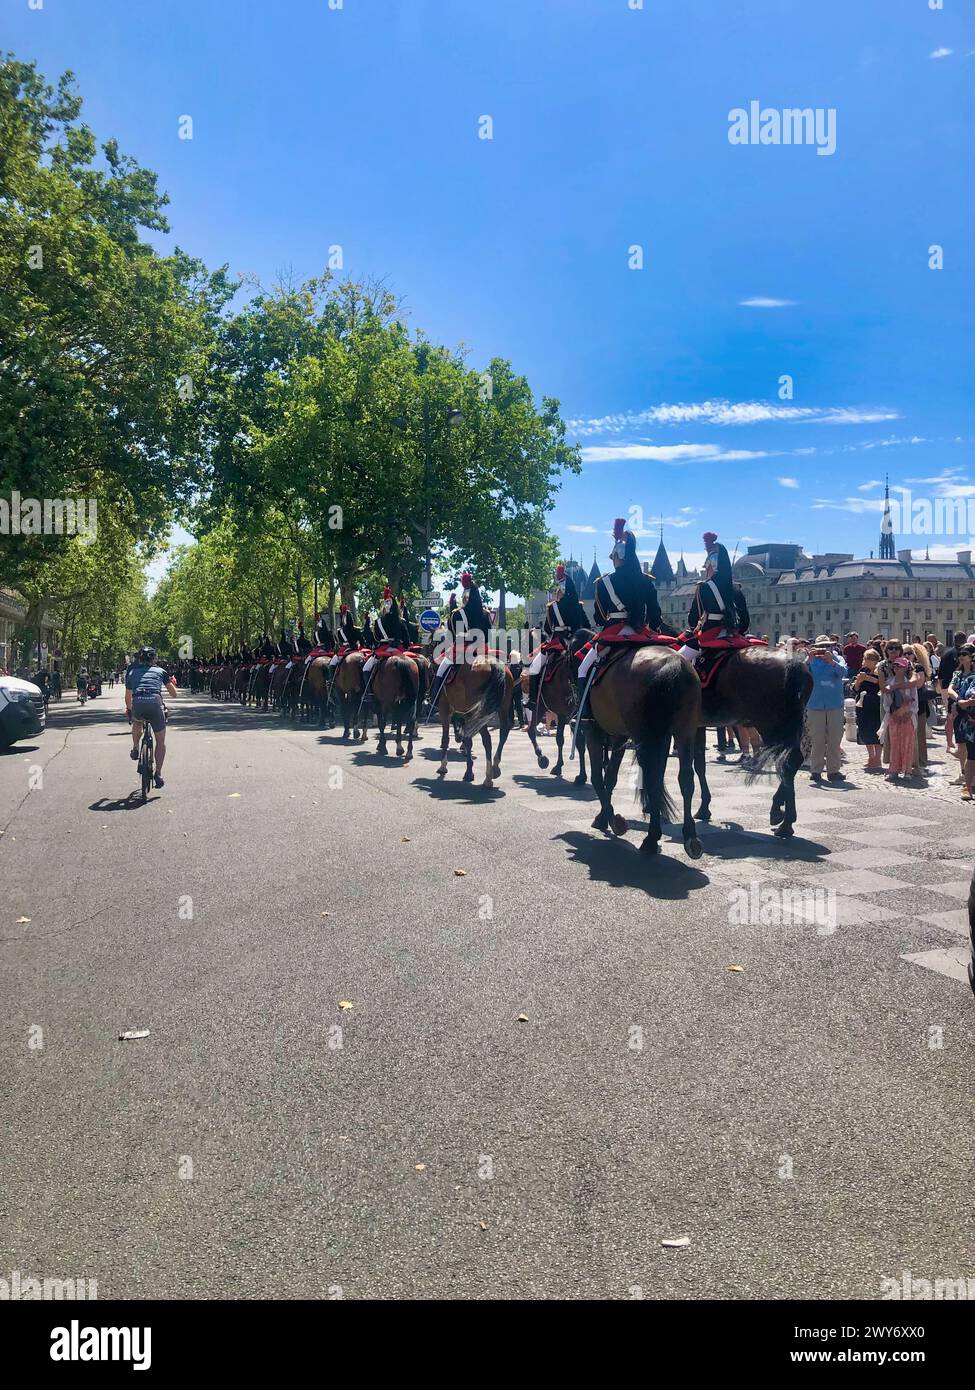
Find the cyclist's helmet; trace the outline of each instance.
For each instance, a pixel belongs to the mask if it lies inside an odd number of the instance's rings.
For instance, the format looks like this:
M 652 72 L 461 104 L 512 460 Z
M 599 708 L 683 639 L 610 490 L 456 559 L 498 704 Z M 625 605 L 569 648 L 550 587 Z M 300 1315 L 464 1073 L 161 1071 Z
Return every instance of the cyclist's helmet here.
M 146 646 L 140 649 L 137 658 L 140 663 L 144 662 L 151 665 L 155 660 L 157 654 L 155 648 Z

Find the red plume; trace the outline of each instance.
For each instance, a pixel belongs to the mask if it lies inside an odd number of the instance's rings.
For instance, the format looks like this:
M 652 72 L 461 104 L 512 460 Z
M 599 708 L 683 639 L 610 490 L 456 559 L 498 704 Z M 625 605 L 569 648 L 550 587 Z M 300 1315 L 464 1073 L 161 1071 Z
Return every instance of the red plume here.
M 566 573 L 566 569 L 564 564 L 560 563 L 556 566 L 555 575 L 556 579 L 561 583 L 565 579 Z
M 348 613 L 349 607 L 347 604 L 343 603 L 340 608 L 341 613 L 344 614 Z
M 383 596 L 384 600 L 388 600 L 392 598 L 392 590 L 387 584 L 384 588 Z
M 461 585 L 466 589 L 472 585 L 473 581 L 472 574 L 466 570 L 461 576 Z
M 708 532 L 704 533 L 702 538 L 706 545 L 710 545 L 718 539 L 717 534 L 709 530 Z
M 615 518 L 613 525 L 613 531 L 614 539 L 618 542 L 623 540 L 626 527 L 626 522 L 625 518 Z

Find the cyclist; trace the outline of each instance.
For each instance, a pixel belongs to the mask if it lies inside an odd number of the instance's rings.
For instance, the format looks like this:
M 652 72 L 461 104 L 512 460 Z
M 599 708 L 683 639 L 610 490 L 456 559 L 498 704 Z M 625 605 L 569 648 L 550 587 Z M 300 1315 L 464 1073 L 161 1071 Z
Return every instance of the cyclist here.
M 86 666 L 82 666 L 78 672 L 76 677 L 78 694 L 80 700 L 87 698 L 87 691 L 89 679 L 88 671 Z
M 148 720 L 156 736 L 154 786 L 158 788 L 165 786 L 161 773 L 165 755 L 165 738 L 166 716 L 162 698 L 163 687 L 173 698 L 177 697 L 176 679 L 162 666 L 157 664 L 155 648 L 143 647 L 127 670 L 125 680 L 125 706 L 131 717 L 133 745 L 130 756 L 137 761 L 144 722 Z

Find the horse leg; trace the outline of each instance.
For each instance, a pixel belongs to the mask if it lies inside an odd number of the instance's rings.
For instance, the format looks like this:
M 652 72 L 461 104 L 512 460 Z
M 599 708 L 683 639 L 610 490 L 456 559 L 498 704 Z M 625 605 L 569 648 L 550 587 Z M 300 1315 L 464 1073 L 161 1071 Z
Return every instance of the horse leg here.
M 492 757 L 492 744 L 491 735 L 489 729 L 485 726 L 480 731 L 481 740 L 484 748 L 486 761 L 486 771 L 485 778 L 482 784 L 484 788 L 489 789 L 493 787 L 493 779 L 494 769 Z
M 649 738 L 637 745 L 637 756 L 641 777 L 640 791 L 642 808 L 649 821 L 649 830 L 640 847 L 641 852 L 657 855 L 662 832 L 662 814 L 671 812 L 670 800 L 665 791 L 664 780 L 672 735 L 668 734 Z
M 770 818 L 775 826 L 774 834 L 781 838 L 791 838 L 794 833 L 794 825 L 797 818 L 794 783 L 796 773 L 802 765 L 803 757 L 801 749 L 798 745 L 794 745 L 789 750 L 781 765 L 780 782 L 774 799 Z M 774 819 L 776 807 L 781 802 L 783 814 L 780 823 L 776 824 Z
M 386 710 L 384 705 L 381 700 L 377 700 L 376 711 L 378 738 L 377 754 L 384 757 L 387 753 L 386 730 Z
M 612 805 L 612 796 L 617 784 L 618 776 L 626 748 L 626 738 L 620 738 L 617 743 L 610 745 L 604 779 L 607 790 L 607 798 L 609 802 L 610 816 L 610 825 L 614 833 L 620 836 L 624 835 L 628 828 L 626 819 L 616 813 Z
M 447 771 L 447 754 L 450 737 L 450 722 L 449 707 L 445 698 L 441 696 L 442 707 L 440 716 L 441 720 L 441 762 L 437 772 L 438 777 L 443 778 Z
M 693 749 L 693 768 L 699 782 L 701 795 L 700 805 L 694 819 L 706 822 L 711 820 L 710 806 L 711 795 L 706 776 L 706 728 L 702 726 L 696 730 Z
M 472 782 L 475 776 L 474 772 L 473 747 L 472 739 L 468 738 L 462 738 L 462 746 L 466 759 L 467 766 L 462 778 L 464 782 Z
M 579 754 L 580 771 L 574 779 L 574 785 L 585 785 L 588 779 L 586 771 L 586 764 L 585 760 L 586 750 L 586 744 L 584 727 L 580 726 L 576 736 L 576 747 Z
M 702 848 L 691 811 L 695 784 L 694 764 L 696 744 L 696 735 L 692 738 L 680 739 L 678 743 L 679 769 L 678 779 L 683 801 L 683 815 L 682 832 L 685 850 L 691 859 L 696 859 L 701 856 Z
M 402 704 L 398 703 L 395 708 L 395 721 L 396 755 L 399 757 L 404 757 L 402 732 L 403 718 Z
M 536 758 L 537 764 L 540 769 L 547 768 L 549 760 L 542 752 L 539 747 L 537 740 L 537 734 L 535 726 L 532 720 L 528 719 L 525 726 L 529 740 Z
M 592 822 L 592 828 L 605 832 L 609 830 L 612 813 L 611 801 L 605 785 L 604 772 L 606 756 L 606 741 L 601 729 L 594 722 L 590 722 L 588 735 L 590 742 L 590 762 L 592 783 L 600 802 L 600 811 Z
M 498 744 L 492 767 L 492 774 L 495 779 L 501 777 L 501 761 L 502 753 L 512 728 L 513 714 L 510 706 L 506 717 L 502 707 L 499 731 Z
M 556 738 L 557 756 L 556 763 L 552 769 L 550 775 L 561 778 L 564 764 L 564 743 L 565 721 L 560 714 L 557 718 Z

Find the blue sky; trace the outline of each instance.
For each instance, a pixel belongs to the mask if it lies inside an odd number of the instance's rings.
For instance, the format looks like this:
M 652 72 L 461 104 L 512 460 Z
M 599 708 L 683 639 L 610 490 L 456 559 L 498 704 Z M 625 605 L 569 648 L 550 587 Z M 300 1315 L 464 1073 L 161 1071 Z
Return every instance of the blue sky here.
M 49 0 L 32 12 L 24 0 L 3 0 L 3 45 L 52 76 L 68 66 L 76 72 L 91 126 L 156 170 L 170 196 L 174 241 L 205 260 L 272 281 L 283 270 L 302 278 L 323 268 L 330 244 L 342 245 L 348 274 L 384 277 L 433 339 L 468 345 L 472 366 L 503 354 L 543 393 L 557 396 L 587 459 L 581 477 L 567 481 L 551 520 L 567 551 L 605 560 L 612 517 L 641 507 L 651 554 L 659 515 L 670 551 L 698 558 L 705 528 L 730 541 L 799 540 L 811 551 L 875 548 L 883 474 L 919 495 L 975 495 L 970 464 L 973 438 L 973 193 L 975 18 L 959 0 L 932 11 L 925 0 L 748 0 L 648 0 L 636 11 L 624 0 L 346 0 L 334 11 L 326 0 L 206 0 L 179 6 L 157 0 Z M 755 101 L 763 107 L 835 110 L 836 153 L 821 156 L 814 145 L 729 143 L 729 112 Z M 932 557 L 969 542 L 932 537 Z M 929 269 L 929 245 L 944 247 L 944 269 Z M 193 116 L 193 140 L 177 138 L 182 115 Z M 493 140 L 477 138 L 481 116 L 492 116 Z M 643 270 L 627 266 L 632 245 L 643 247 Z M 794 399 L 779 399 L 781 376 L 793 377 Z

